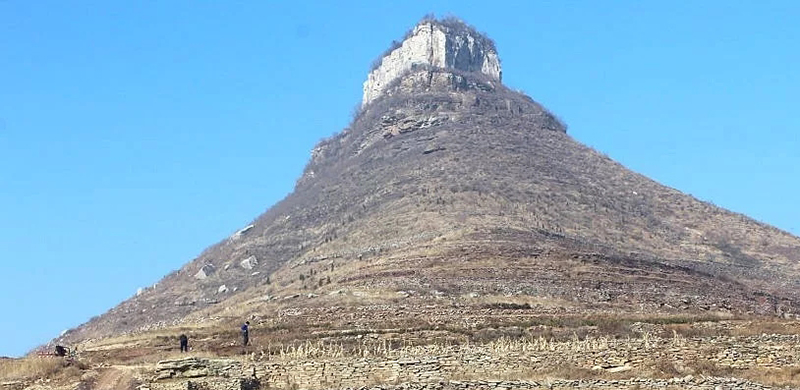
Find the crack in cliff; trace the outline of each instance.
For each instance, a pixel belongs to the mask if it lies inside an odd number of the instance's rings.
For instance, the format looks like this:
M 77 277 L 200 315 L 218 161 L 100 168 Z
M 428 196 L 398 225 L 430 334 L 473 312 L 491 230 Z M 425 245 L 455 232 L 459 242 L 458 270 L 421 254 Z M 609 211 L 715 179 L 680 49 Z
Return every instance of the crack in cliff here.
M 429 43 L 428 48 L 429 52 L 428 57 L 428 62 L 430 65 L 434 65 L 433 60 L 434 62 L 434 27 L 432 23 L 428 25 L 430 29 L 429 36 Z M 432 88 L 433 73 L 433 69 L 429 69 L 427 79 L 428 88 Z

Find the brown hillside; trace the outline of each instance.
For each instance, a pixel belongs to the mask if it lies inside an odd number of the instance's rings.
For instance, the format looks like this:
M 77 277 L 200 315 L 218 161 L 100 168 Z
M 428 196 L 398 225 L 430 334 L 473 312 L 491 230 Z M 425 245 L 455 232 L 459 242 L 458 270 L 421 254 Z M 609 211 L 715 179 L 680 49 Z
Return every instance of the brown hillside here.
M 473 298 L 472 308 L 493 304 L 477 297 L 513 296 L 541 302 L 544 311 L 585 313 L 603 309 L 634 313 L 717 312 L 787 315 L 796 312 L 800 254 L 800 238 L 699 200 L 637 174 L 571 138 L 562 123 L 538 103 L 483 73 L 459 70 L 462 62 L 474 70 L 494 46 L 457 57 L 452 68 L 417 63 L 400 75 L 339 134 L 319 144 L 293 193 L 258 217 L 253 224 L 205 251 L 202 255 L 142 293 L 67 334 L 60 343 L 167 326 L 268 317 L 277 308 L 341 307 L 356 311 L 363 305 L 385 305 L 390 313 L 408 297 L 427 297 L 459 307 Z M 403 315 L 362 317 L 349 323 L 331 312 L 313 320 L 343 325 L 356 323 L 369 327 L 401 327 L 418 320 L 436 323 L 436 316 L 426 317 L 411 306 Z M 468 27 L 452 34 L 477 34 Z

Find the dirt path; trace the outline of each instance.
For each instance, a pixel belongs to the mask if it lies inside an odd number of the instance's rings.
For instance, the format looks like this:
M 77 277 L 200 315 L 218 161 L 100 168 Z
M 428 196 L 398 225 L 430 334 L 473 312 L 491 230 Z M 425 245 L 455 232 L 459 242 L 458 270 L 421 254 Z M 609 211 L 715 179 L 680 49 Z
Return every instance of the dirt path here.
M 99 369 L 99 374 L 92 388 L 99 390 L 119 390 L 123 389 L 128 390 L 134 390 L 139 383 L 139 381 L 135 376 L 136 368 L 134 367 L 122 366 L 116 366 L 112 367 Z

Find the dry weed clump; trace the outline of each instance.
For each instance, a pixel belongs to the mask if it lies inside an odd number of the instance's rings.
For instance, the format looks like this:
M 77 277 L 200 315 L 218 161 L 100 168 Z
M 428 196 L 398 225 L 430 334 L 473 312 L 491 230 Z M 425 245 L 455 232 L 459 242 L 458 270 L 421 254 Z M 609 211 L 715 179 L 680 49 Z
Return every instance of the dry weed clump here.
M 663 378 L 670 378 L 688 375 L 697 375 L 717 377 L 730 377 L 732 376 L 739 377 L 742 370 L 738 370 L 730 366 L 724 365 L 720 365 L 711 360 L 700 358 L 694 358 L 683 361 L 677 361 L 666 358 L 661 358 L 653 362 L 649 367 L 648 376 Z
M 650 368 L 652 371 L 650 375 L 654 377 L 667 378 L 677 377 L 685 375 L 683 370 L 678 368 L 673 360 L 665 358 L 662 358 L 655 361 Z
M 693 359 L 685 362 L 685 367 L 696 375 L 698 374 L 707 376 L 726 377 L 732 376 L 736 370 L 733 367 L 724 365 L 719 365 L 712 361 L 707 359 Z

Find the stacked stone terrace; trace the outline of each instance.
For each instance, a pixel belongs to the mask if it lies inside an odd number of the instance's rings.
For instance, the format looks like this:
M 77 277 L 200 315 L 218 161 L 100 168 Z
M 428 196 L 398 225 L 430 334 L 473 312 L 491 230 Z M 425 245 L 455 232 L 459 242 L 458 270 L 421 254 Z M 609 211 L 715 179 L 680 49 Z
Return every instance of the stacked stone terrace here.
M 392 82 L 406 72 L 425 68 L 448 69 L 481 73 L 491 80 L 500 82 L 502 73 L 499 58 L 492 41 L 460 21 L 447 19 L 442 21 L 432 20 L 424 20 L 415 27 L 400 44 L 381 59 L 379 65 L 370 72 L 364 84 L 362 106 L 365 106 L 380 96 Z
M 218 390 L 241 387 L 241 380 L 256 376 L 264 387 L 291 389 L 359 388 L 363 387 L 387 389 L 396 388 L 387 384 L 418 384 L 420 389 L 507 389 L 580 388 L 675 388 L 698 389 L 762 389 L 766 386 L 740 379 L 684 375 L 669 379 L 640 378 L 627 374 L 663 361 L 680 366 L 701 361 L 717 366 L 743 369 L 757 367 L 766 368 L 797 367 L 800 336 L 768 334 L 738 337 L 722 336 L 687 338 L 677 336 L 673 338 L 652 337 L 645 334 L 633 339 L 590 338 L 583 340 L 553 342 L 541 338 L 517 341 L 501 340 L 480 345 L 421 346 L 382 351 L 365 349 L 361 354 L 330 354 L 311 358 L 309 352 L 316 348 L 311 344 L 273 356 L 255 354 L 244 356 L 240 363 L 227 359 L 188 359 L 160 362 L 157 368 L 159 379 L 149 385 L 150 390 L 175 390 L 186 387 L 187 380 L 207 383 L 209 389 Z M 626 380 L 591 379 L 575 380 L 552 379 L 521 380 L 517 378 L 553 371 L 566 365 L 592 371 L 621 374 Z

